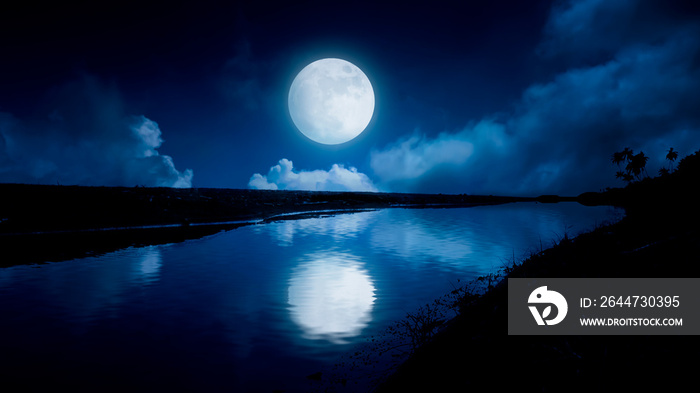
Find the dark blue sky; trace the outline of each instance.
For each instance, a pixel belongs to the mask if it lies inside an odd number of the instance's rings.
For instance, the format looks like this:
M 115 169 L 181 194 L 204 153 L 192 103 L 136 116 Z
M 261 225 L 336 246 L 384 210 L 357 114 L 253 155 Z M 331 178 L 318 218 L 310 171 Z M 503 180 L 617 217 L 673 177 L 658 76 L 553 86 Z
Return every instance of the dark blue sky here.
M 274 2 L 170 2 L 161 4 L 124 1 L 0 9 L 0 182 L 44 183 L 48 184 L 181 186 L 247 188 L 254 173 L 270 187 L 338 190 L 349 189 L 484 194 L 536 195 L 546 193 L 573 194 L 617 185 L 609 156 L 627 146 L 650 156 L 649 173 L 656 173 L 669 146 L 684 155 L 700 150 L 700 14 L 693 2 L 581 0 L 575 1 L 403 2 L 389 5 L 357 2 L 308 2 L 281 6 Z M 324 146 L 306 139 L 292 124 L 287 107 L 287 94 L 293 78 L 306 64 L 328 56 L 352 61 L 368 75 L 377 97 L 374 116 L 368 128 L 357 139 L 338 146 Z

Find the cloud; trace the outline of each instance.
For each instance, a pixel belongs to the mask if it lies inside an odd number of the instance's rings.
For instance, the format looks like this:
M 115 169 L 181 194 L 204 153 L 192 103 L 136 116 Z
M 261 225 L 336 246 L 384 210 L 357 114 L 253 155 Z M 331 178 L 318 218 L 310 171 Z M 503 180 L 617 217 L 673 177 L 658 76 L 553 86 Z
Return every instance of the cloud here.
M 393 181 L 399 179 L 411 179 L 418 178 L 436 167 L 449 165 L 458 166 L 464 164 L 474 151 L 474 145 L 463 133 L 453 134 L 444 133 L 431 140 L 422 135 L 414 135 L 407 139 L 400 140 L 384 151 L 380 152 L 372 151 L 371 156 L 371 162 L 376 174 L 386 181 Z
M 177 170 L 171 157 L 159 154 L 158 149 L 163 142 L 162 133 L 157 123 L 143 116 L 128 115 L 124 112 L 121 100 L 115 87 L 106 86 L 95 78 L 86 77 L 81 80 L 67 84 L 51 93 L 47 99 L 36 111 L 37 115 L 22 120 L 9 113 L 0 113 L 0 181 L 25 183 L 99 185 L 191 187 L 193 172 L 189 168 L 183 172 Z
M 546 57 L 567 56 L 570 61 L 589 59 L 593 57 L 611 55 L 622 45 L 631 32 L 635 20 L 634 16 L 638 3 L 634 0 L 607 1 L 603 0 L 587 0 L 585 1 L 561 1 L 553 5 L 547 22 L 544 29 L 544 37 L 538 48 L 538 53 Z M 653 34 L 654 28 L 634 32 L 636 37 L 640 34 Z
M 443 133 L 434 138 L 418 137 L 404 138 L 371 153 L 371 166 L 378 179 L 378 185 L 398 191 L 452 192 L 446 184 L 471 193 L 494 193 L 528 195 L 547 193 L 575 194 L 614 185 L 614 172 L 609 156 L 627 146 L 653 157 L 647 166 L 652 174 L 662 165 L 666 150 L 672 146 L 689 154 L 700 148 L 700 71 L 700 28 L 698 24 L 680 23 L 672 30 L 664 20 L 661 32 L 641 36 L 637 41 L 631 39 L 627 31 L 614 31 L 614 24 L 606 22 L 622 11 L 606 2 L 591 0 L 567 3 L 569 7 L 552 13 L 545 41 L 549 54 L 569 51 L 570 39 L 577 38 L 576 45 L 592 54 L 597 47 L 613 55 L 596 58 L 595 64 L 583 64 L 578 60 L 545 83 L 534 84 L 527 88 L 513 110 L 483 119 L 456 131 Z M 597 28 L 600 20 L 608 40 L 601 40 Z M 549 37 L 554 32 L 562 33 L 561 39 L 557 41 Z M 635 2 L 624 2 L 629 9 Z M 625 27 L 639 22 L 630 20 Z
M 556 2 L 552 8 L 543 32 L 543 38 L 538 48 L 538 54 L 548 59 L 559 59 L 568 61 L 568 66 L 590 65 L 612 59 L 621 48 L 635 45 L 643 42 L 648 43 L 662 41 L 684 29 L 698 23 L 692 15 L 697 15 L 697 6 L 693 2 L 630 0 L 607 1 L 603 0 L 566 0 Z
M 283 157 L 278 164 L 270 168 L 268 174 L 264 176 L 258 173 L 254 174 L 249 181 L 249 187 L 257 189 L 269 189 L 325 191 L 363 191 L 376 192 L 377 190 L 372 181 L 364 174 L 359 172 L 353 166 L 348 169 L 341 165 L 334 163 L 329 171 L 320 170 L 308 171 L 294 171 L 293 162 Z

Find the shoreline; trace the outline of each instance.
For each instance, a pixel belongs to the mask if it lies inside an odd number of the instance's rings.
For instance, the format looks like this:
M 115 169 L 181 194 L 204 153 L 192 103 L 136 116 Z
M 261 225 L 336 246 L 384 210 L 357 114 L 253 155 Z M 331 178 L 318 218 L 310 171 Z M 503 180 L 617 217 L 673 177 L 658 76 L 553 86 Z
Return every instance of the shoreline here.
M 534 197 L 487 196 L 460 194 L 429 194 L 264 190 L 200 188 L 180 189 L 169 188 L 64 186 L 15 184 L 0 184 L 0 193 L 6 202 L 0 209 L 0 234 L 60 231 L 129 227 L 207 224 L 224 222 L 261 220 L 284 214 L 334 210 L 371 209 L 393 207 L 467 207 L 477 205 L 539 200 Z M 551 196 L 541 196 L 547 200 Z
M 0 262 L 0 267 L 62 261 L 83 257 L 99 255 L 124 248 L 180 242 L 246 226 L 278 221 L 333 215 L 388 208 L 459 208 L 517 202 L 533 202 L 539 198 L 460 195 L 341 192 L 287 191 L 219 189 L 193 189 L 61 186 L 14 184 L 0 184 L 0 192 L 8 202 L 0 207 L 0 247 L 13 259 L 5 258 Z M 561 200 L 546 196 L 543 203 Z
M 522 261 L 506 268 L 498 283 L 479 296 L 465 299 L 457 307 L 458 315 L 445 323 L 432 340 L 418 347 L 415 352 L 378 386 L 376 392 L 423 391 L 462 391 L 499 387 L 523 391 L 622 391 L 660 389 L 666 391 L 680 389 L 694 382 L 695 370 L 687 355 L 700 351 L 700 336 L 607 335 L 603 336 L 511 336 L 507 334 L 508 278 L 602 277 L 607 278 L 700 277 L 700 265 L 696 262 L 700 249 L 700 230 L 697 226 L 700 213 L 693 203 L 691 194 L 678 198 L 656 199 L 658 195 L 635 196 L 627 199 L 627 215 L 617 223 L 605 225 L 572 238 L 566 237 L 554 246 L 536 253 Z

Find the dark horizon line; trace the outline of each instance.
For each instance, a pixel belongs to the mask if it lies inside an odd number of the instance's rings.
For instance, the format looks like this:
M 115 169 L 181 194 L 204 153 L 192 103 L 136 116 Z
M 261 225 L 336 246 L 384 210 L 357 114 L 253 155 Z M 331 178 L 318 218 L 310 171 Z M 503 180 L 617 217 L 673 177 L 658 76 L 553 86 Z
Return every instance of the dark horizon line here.
M 584 192 L 577 195 L 543 194 L 526 196 L 520 195 L 483 194 L 459 193 L 447 193 L 441 192 L 437 193 L 417 192 L 383 191 L 342 191 L 320 190 L 299 190 L 277 189 L 234 188 L 230 187 L 181 187 L 136 185 L 132 186 L 116 185 L 91 185 L 69 184 L 28 183 L 6 182 L 0 181 L 0 186 L 26 186 L 35 187 L 96 188 L 149 189 L 180 190 L 220 190 L 254 192 L 277 192 L 300 193 L 335 194 L 353 194 L 384 195 L 428 196 L 458 196 L 481 197 L 531 198 L 533 199 L 544 198 L 549 198 L 574 199 L 581 195 L 590 192 Z M 608 189 L 621 188 L 619 187 L 609 187 Z

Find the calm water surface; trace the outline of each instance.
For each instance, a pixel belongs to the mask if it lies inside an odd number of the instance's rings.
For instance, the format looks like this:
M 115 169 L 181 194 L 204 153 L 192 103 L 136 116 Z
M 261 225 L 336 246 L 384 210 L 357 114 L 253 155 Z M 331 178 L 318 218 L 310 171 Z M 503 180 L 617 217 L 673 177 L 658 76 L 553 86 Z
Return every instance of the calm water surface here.
M 608 207 L 586 207 L 572 203 L 548 204 L 521 203 L 460 209 L 393 209 L 251 226 L 183 243 L 123 250 L 98 257 L 34 266 L 22 266 L 0 269 L 0 379 L 22 379 L 29 385 L 69 386 L 77 390 L 172 391 L 305 391 L 315 384 L 304 376 L 323 370 L 407 313 L 453 289 L 453 285 L 496 271 L 513 258 L 519 259 L 542 245 L 546 248 L 565 234 L 574 235 L 607 220 L 617 220 L 623 213 Z

